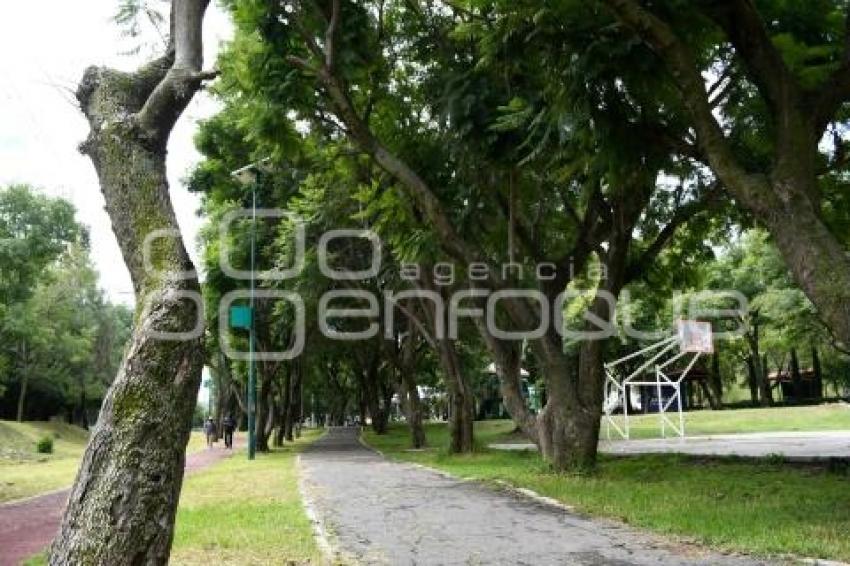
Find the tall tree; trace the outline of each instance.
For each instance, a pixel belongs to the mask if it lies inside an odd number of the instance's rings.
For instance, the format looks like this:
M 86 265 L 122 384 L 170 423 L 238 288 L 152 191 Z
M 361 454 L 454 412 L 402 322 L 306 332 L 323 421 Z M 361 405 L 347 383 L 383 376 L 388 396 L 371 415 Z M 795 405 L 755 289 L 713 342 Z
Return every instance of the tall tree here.
M 92 160 L 122 254 L 133 284 L 137 305 L 135 326 L 126 356 L 101 408 L 98 426 L 91 435 L 57 536 L 50 550 L 51 565 L 92 564 L 166 564 L 169 556 L 189 434 L 203 362 L 202 337 L 164 341 L 162 333 L 190 332 L 201 314 L 192 297 L 198 297 L 199 283 L 183 243 L 169 195 L 166 171 L 166 147 L 171 130 L 196 91 L 213 75 L 202 72 L 202 24 L 208 0 L 175 0 L 171 3 L 169 44 L 164 55 L 130 74 L 105 67 L 88 67 L 76 93 L 91 130 L 80 150 Z
M 540 18 L 534 8 L 503 2 L 481 2 L 469 7 L 394 2 L 304 1 L 282 4 L 232 3 L 238 26 L 236 39 L 221 61 L 226 86 L 240 95 L 243 108 L 278 116 L 251 129 L 258 138 L 293 130 L 304 121 L 318 142 L 376 171 L 365 184 L 364 216 L 381 235 L 415 248 L 417 240 L 430 243 L 429 264 L 448 258 L 462 270 L 475 264 L 489 267 L 486 277 L 473 285 L 485 295 L 510 287 L 542 293 L 549 305 L 544 313 L 526 296 L 505 298 L 499 316 L 512 330 L 528 331 L 558 318 L 549 308 L 578 272 L 583 275 L 592 264 L 604 264 L 608 277 L 589 281 L 615 294 L 654 260 L 682 224 L 704 209 L 712 190 L 683 167 L 677 172 L 688 178 L 687 188 L 675 196 L 656 189 L 656 174 L 671 162 L 666 127 L 676 133 L 682 126 L 660 112 L 646 112 L 603 58 L 596 60 L 606 84 L 581 90 L 588 82 L 570 81 L 567 89 L 558 70 L 577 53 L 567 41 L 583 46 L 588 39 L 567 34 L 559 18 Z M 603 344 L 589 342 L 567 352 L 559 329 L 549 324 L 545 335 L 532 339 L 532 350 L 547 381 L 548 405 L 540 416 L 530 414 L 521 395 L 516 343 L 491 339 L 487 326 L 481 326 L 481 337 L 500 367 L 504 393 L 512 415 L 556 468 L 587 467 L 594 465 L 601 405 Z M 528 270 L 542 263 L 554 266 L 555 278 L 531 282 L 501 271 L 502 263 L 515 263 Z M 583 310 L 603 321 L 612 315 L 604 299 Z M 637 58 L 628 85 L 646 86 L 644 67 Z M 402 234 L 394 207 L 413 219 L 415 230 Z M 471 446 L 471 421 L 457 428 L 459 446 Z M 462 401 L 466 389 L 458 387 L 451 396 Z M 580 71 L 587 61 L 580 60 L 569 72 Z M 458 371 L 446 371 L 448 386 Z M 287 116 L 294 125 L 279 127 Z M 633 242 L 635 232 L 647 238 Z M 458 288 L 471 282 L 459 279 Z
M 685 9 L 677 2 L 665 1 L 648 5 L 637 0 L 603 0 L 603 4 L 666 65 L 669 79 L 678 91 L 682 109 L 696 133 L 696 140 L 681 139 L 683 152 L 709 165 L 722 184 L 769 230 L 794 277 L 839 340 L 850 345 L 850 259 L 847 254 L 846 182 L 842 176 L 846 167 L 845 142 L 841 134 L 846 118 L 846 102 L 850 101 L 850 7 L 840 0 L 821 0 L 803 5 L 795 2 L 739 0 L 694 2 Z M 832 159 L 821 154 L 819 144 L 827 133 L 833 143 Z M 598 5 L 597 0 L 586 0 L 585 5 Z M 707 85 L 706 72 L 713 79 Z
M 21 310 L 33 294 L 48 268 L 70 244 L 83 234 L 83 229 L 75 220 L 73 206 L 65 200 L 49 198 L 25 185 L 11 185 L 0 189 L 0 265 L 4 266 L 0 274 L 0 340 L 4 345 L 0 350 L 0 396 L 5 391 L 6 383 L 14 368 L 22 369 L 21 362 L 14 359 L 27 348 L 20 340 L 20 331 L 36 330 L 36 326 L 21 324 Z

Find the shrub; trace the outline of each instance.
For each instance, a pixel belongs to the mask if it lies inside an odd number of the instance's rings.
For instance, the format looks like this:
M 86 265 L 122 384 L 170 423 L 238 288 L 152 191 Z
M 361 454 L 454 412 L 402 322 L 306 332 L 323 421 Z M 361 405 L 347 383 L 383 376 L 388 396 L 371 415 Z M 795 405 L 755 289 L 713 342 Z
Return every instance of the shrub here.
M 53 438 L 49 436 L 44 436 L 37 441 L 36 448 L 37 452 L 41 454 L 51 454 L 53 451 Z

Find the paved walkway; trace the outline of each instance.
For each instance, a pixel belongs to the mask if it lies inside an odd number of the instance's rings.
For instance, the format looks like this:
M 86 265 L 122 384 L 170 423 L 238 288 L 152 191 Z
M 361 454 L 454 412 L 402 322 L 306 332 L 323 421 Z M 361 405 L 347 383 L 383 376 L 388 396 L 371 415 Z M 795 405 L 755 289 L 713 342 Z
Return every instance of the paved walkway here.
M 417 466 L 391 462 L 360 445 L 355 429 L 333 429 L 301 455 L 301 465 L 307 501 L 330 534 L 331 544 L 344 561 L 361 564 L 422 565 L 462 564 L 549 565 L 612 565 L 757 564 L 747 559 L 707 553 L 689 546 L 677 545 L 614 523 L 587 518 L 516 495 L 491 489 L 474 482 L 464 482 Z
M 766 457 L 776 455 L 781 455 L 789 460 L 812 461 L 834 458 L 850 458 L 850 431 L 821 431 L 819 432 L 778 432 L 716 435 L 679 438 L 600 441 L 600 451 L 615 454 L 666 453 L 681 453 L 697 455 L 718 456 Z M 505 450 L 537 450 L 533 444 L 523 443 L 491 444 L 491 448 Z
M 70 488 L 14 502 L 0 504 L 0 566 L 16 566 L 29 557 L 43 550 L 50 544 L 58 529 Z M 189 473 L 202 469 L 234 453 L 223 448 L 223 442 L 218 442 L 215 448 L 202 450 L 188 455 L 185 469 Z

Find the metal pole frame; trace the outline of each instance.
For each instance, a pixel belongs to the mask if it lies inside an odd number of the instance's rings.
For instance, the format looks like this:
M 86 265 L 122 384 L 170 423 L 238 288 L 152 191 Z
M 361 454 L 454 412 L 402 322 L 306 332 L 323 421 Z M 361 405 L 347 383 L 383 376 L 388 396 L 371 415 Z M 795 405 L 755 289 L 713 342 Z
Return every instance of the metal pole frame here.
M 256 452 L 256 373 L 255 348 L 255 258 L 256 236 L 256 194 L 259 181 L 259 170 L 257 176 L 255 181 L 252 185 L 252 221 L 250 259 L 251 267 L 250 290 L 250 308 L 251 316 L 249 334 L 249 371 L 248 394 L 248 460 L 254 460 Z
M 630 424 L 628 410 L 628 403 L 629 387 L 633 378 L 640 374 L 678 343 L 678 339 L 675 335 L 608 363 L 604 364 L 606 376 L 605 390 L 606 396 L 603 419 L 605 420 L 607 437 L 610 441 L 610 431 L 612 426 L 623 439 L 630 439 Z M 662 349 L 621 381 L 617 380 L 612 370 L 616 366 L 629 360 L 662 347 Z M 618 426 L 613 417 L 613 413 L 618 404 L 622 404 L 624 417 L 623 427 Z M 607 391 L 612 391 L 616 389 L 618 397 L 618 403 L 608 402 L 611 396 Z
M 630 416 L 628 410 L 628 397 L 631 386 L 655 386 L 657 396 L 659 421 L 662 437 L 666 437 L 666 430 L 668 426 L 680 437 L 686 436 L 681 394 L 681 386 L 683 381 L 701 355 L 701 352 L 696 352 L 676 381 L 671 380 L 662 370 L 691 352 L 683 349 L 665 361 L 657 363 L 659 359 L 676 346 L 681 346 L 678 336 L 674 335 L 614 361 L 604 364 L 606 379 L 604 387 L 605 398 L 603 419 L 606 426 L 606 436 L 610 440 L 612 427 L 623 439 L 630 439 Z M 624 362 L 660 348 L 662 349 L 619 382 L 612 369 Z M 618 426 L 612 414 L 619 404 L 623 407 L 623 427 Z M 636 378 L 654 364 L 655 380 L 640 380 Z M 675 401 L 678 417 L 678 425 L 665 414 Z M 672 387 L 674 392 L 670 399 L 665 403 L 662 398 L 663 387 Z M 614 393 L 618 398 L 612 403 Z

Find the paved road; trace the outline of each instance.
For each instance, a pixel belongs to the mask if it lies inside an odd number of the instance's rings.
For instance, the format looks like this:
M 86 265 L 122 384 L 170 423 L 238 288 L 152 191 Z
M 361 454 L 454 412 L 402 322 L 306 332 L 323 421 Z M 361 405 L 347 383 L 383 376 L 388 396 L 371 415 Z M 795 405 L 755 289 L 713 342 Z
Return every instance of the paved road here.
M 417 565 L 457 564 L 564 565 L 590 565 L 757 564 L 746 559 L 706 553 L 690 547 L 678 546 L 613 523 L 585 518 L 520 496 L 494 490 L 473 482 L 463 482 L 413 465 L 390 462 L 359 444 L 354 429 L 333 429 L 301 455 L 301 466 L 307 499 L 330 535 L 331 543 L 344 561 L 365 564 Z
M 65 489 L 16 502 L 0 504 L 0 566 L 16 566 L 29 557 L 41 551 L 49 545 L 58 529 L 70 489 Z M 186 471 L 190 473 L 204 468 L 234 453 L 223 448 L 223 443 L 218 443 L 216 447 L 189 454 L 186 461 Z
M 818 432 L 776 432 L 698 436 L 679 438 L 600 441 L 600 451 L 615 454 L 666 453 L 681 453 L 697 455 L 722 456 L 765 457 L 775 455 L 782 455 L 788 459 L 805 461 L 835 458 L 850 458 L 850 431 L 822 431 Z M 536 450 L 533 444 L 519 443 L 517 444 L 491 444 L 491 448 L 506 450 Z

